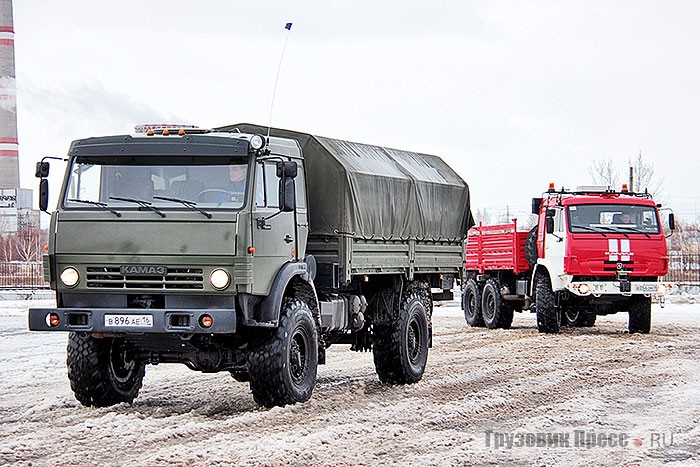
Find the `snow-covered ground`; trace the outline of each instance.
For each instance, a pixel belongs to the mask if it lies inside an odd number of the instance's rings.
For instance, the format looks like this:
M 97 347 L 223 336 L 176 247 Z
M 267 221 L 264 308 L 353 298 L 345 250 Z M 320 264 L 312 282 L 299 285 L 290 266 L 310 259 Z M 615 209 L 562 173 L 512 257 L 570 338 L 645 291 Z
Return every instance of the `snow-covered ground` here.
M 511 330 L 489 330 L 466 327 L 457 301 L 434 308 L 434 342 L 423 381 L 410 386 L 386 386 L 377 381 L 370 354 L 350 352 L 345 346 L 333 346 L 328 353 L 328 364 L 319 368 L 319 379 L 312 398 L 308 403 L 268 410 L 256 407 L 246 385 L 234 382 L 227 374 L 200 374 L 177 365 L 149 366 L 141 393 L 134 403 L 101 409 L 84 408 L 73 399 L 65 372 L 65 333 L 31 333 L 26 330 L 27 306 L 52 306 L 52 301 L 0 300 L 0 465 L 44 466 L 65 465 L 155 466 L 256 465 L 374 465 L 383 464 L 454 465 L 472 464 L 529 465 L 700 465 L 700 380 L 697 375 L 700 352 L 700 306 L 687 296 L 681 304 L 654 305 L 652 334 L 628 335 L 625 314 L 600 317 L 594 328 L 568 329 L 555 336 L 537 334 L 533 314 L 517 314 Z

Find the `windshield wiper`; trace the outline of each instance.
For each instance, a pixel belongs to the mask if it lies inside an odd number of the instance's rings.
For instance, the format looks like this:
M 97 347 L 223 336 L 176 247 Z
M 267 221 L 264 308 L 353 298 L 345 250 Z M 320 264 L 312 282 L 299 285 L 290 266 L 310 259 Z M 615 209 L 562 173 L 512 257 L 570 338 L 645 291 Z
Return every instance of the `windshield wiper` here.
M 89 200 L 73 199 L 69 199 L 66 201 L 80 203 L 92 205 L 99 207 L 102 209 L 110 212 L 118 217 L 122 217 L 122 214 L 115 210 L 109 207 L 106 203 Z
M 651 237 L 648 233 L 643 231 L 636 227 L 622 225 L 617 228 L 627 230 L 634 233 L 641 233 L 647 236 L 647 238 L 651 238 Z
M 132 198 L 114 197 L 110 196 L 110 199 L 119 201 L 132 202 L 138 204 L 142 208 L 150 210 L 154 212 L 163 218 L 167 217 L 164 213 L 152 205 L 152 203 L 142 200 Z
M 596 233 L 600 233 L 603 237 L 607 237 L 605 233 L 598 230 L 589 226 L 579 225 L 573 225 L 572 228 L 572 233 L 574 229 L 579 229 L 587 231 Z
M 200 213 L 209 219 L 213 218 L 213 215 L 197 207 L 195 202 L 187 200 L 177 198 L 158 196 L 153 196 L 154 199 L 158 199 L 168 201 L 180 203 L 186 207 L 196 211 Z

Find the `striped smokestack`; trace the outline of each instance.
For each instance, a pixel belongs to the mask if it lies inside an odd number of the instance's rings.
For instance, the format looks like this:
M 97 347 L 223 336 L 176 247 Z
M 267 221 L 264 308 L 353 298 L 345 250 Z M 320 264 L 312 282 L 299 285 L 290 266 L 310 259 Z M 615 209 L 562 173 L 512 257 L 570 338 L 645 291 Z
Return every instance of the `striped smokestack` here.
M 17 129 L 16 96 L 13 15 L 12 0 L 0 0 L 0 189 L 19 189 L 19 171 Z

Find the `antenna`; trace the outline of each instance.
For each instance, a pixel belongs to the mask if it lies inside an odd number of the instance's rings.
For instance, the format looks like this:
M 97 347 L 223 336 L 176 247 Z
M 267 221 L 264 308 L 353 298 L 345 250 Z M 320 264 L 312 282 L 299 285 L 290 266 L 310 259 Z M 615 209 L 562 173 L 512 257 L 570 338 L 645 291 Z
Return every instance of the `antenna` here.
M 276 94 L 276 90 L 280 74 L 282 64 L 290 34 L 291 34 L 292 22 L 285 23 L 285 29 L 288 31 L 286 37 L 279 63 L 272 96 L 268 125 L 267 138 L 266 137 L 267 144 L 269 144 L 269 140 L 271 128 L 271 124 L 274 105 L 275 98 Z

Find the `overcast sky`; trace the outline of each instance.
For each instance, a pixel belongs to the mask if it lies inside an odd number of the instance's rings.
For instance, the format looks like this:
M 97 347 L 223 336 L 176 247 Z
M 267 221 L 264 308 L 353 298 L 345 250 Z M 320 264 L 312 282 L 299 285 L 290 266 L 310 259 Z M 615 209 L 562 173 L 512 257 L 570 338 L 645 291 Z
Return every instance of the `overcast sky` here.
M 32 166 L 42 155 L 64 156 L 73 138 L 131 132 L 135 124 L 151 122 L 191 123 L 206 127 L 242 122 L 267 124 L 277 69 L 287 34 L 285 22 L 293 22 L 278 84 L 272 120 L 274 126 L 348 140 L 429 153 L 443 157 L 471 186 L 472 208 L 489 208 L 495 215 L 528 213 L 531 198 L 540 195 L 550 181 L 571 188 L 592 182 L 588 170 L 593 160 L 611 157 L 625 175 L 628 160 L 640 153 L 663 181 L 664 201 L 686 220 L 700 218 L 700 134 L 698 113 L 700 109 L 700 1 L 383 1 L 379 0 L 269 1 L 136 1 L 102 2 L 91 0 L 14 0 L 21 186 L 36 189 Z

